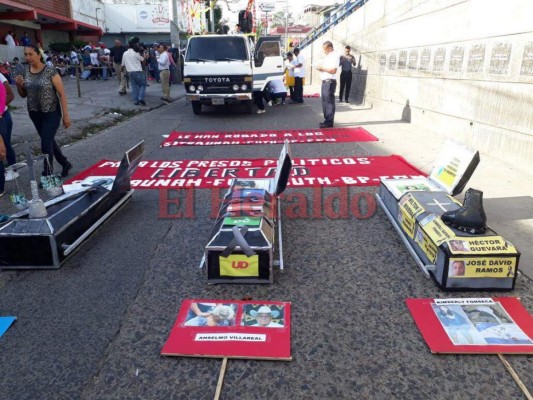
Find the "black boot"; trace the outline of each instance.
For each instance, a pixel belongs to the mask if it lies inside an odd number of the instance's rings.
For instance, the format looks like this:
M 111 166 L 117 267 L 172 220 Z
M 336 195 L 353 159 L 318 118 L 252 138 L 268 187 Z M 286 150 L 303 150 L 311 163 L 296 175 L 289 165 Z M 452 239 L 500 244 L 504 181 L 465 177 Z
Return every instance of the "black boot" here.
M 473 189 L 466 190 L 463 206 L 457 210 L 444 212 L 441 216 L 442 221 L 447 225 L 465 232 L 476 234 L 484 233 L 486 230 L 486 216 L 482 204 L 483 192 Z

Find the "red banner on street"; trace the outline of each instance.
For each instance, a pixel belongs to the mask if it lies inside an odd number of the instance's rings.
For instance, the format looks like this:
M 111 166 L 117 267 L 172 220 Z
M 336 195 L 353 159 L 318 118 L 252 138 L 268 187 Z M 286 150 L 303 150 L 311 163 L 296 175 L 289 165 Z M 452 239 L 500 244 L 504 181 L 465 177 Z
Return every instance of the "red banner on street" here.
M 334 128 L 318 129 L 296 130 L 275 130 L 253 131 L 215 132 L 173 132 L 162 142 L 161 147 L 189 146 L 239 145 L 266 144 L 275 144 L 284 143 L 285 139 L 292 143 L 317 143 L 358 142 L 377 141 L 377 138 L 361 127 L 353 127 L 349 128 Z
M 131 180 L 132 187 L 139 189 L 164 189 L 229 187 L 230 180 L 234 178 L 274 178 L 277 163 L 277 159 L 219 159 L 217 160 L 151 160 L 141 161 Z M 410 164 L 402 157 L 395 155 L 390 156 L 297 158 L 293 160 L 293 166 L 288 184 L 289 187 L 378 186 L 381 178 L 395 178 L 400 179 L 426 177 L 424 173 Z M 82 180 L 91 176 L 115 176 L 119 162 L 103 160 L 72 178 L 68 183 L 78 183 Z

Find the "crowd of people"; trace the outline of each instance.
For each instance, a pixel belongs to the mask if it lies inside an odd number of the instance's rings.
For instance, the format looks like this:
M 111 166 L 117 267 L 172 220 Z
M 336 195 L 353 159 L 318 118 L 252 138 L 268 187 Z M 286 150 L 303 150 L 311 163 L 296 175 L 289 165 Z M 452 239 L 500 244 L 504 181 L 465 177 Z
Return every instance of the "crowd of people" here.
M 11 144 L 11 136 L 13 125 L 8 106 L 15 96 L 12 85 L 16 85 L 16 90 L 22 98 L 27 98 L 27 110 L 40 138 L 42 154 L 46 155 L 43 166 L 42 176 L 46 178 L 54 176 L 67 177 L 73 166 L 63 154 L 55 138 L 61 122 L 66 129 L 71 125 L 62 77 L 80 75 L 80 79 L 95 79 L 109 80 L 114 74 L 118 80 L 119 94 L 124 96 L 127 92 L 127 79 L 129 79 L 134 105 L 145 105 L 144 96 L 147 80 L 152 80 L 162 84 L 162 101 L 171 102 L 170 86 L 176 66 L 173 55 L 165 44 L 154 43 L 151 47 L 140 43 L 138 38 L 132 38 L 126 47 L 117 39 L 114 46 L 109 49 L 102 42 L 95 44 L 89 43 L 80 49 L 72 48 L 70 52 L 51 52 L 43 49 L 39 43 L 33 45 L 25 33 L 21 40 L 24 40 L 24 59 L 22 63 L 17 56 L 9 62 L 0 63 L 0 107 L 3 111 L 0 117 L 0 198 L 4 195 L 5 181 L 16 179 L 18 175 L 16 171 L 16 155 Z M 4 37 L 9 46 L 15 46 L 19 44 L 12 31 Z M 54 169 L 54 160 L 61 166 L 60 170 Z
M 70 52 L 57 53 L 44 50 L 38 42 L 34 46 L 24 34 L 24 66 L 16 56 L 8 63 L 0 63 L 0 106 L 4 111 L 0 120 L 0 198 L 4 193 L 5 178 L 10 179 L 16 178 L 16 172 L 9 167 L 16 163 L 16 157 L 11 145 L 12 120 L 7 106 L 15 98 L 10 85 L 16 84 L 17 91 L 20 96 L 28 99 L 28 113 L 41 139 L 41 151 L 48 156 L 44 162 L 43 177 L 54 173 L 54 159 L 61 165 L 61 177 L 66 177 L 73 166 L 62 153 L 54 138 L 61 122 L 67 129 L 70 125 L 67 102 L 61 77 L 76 75 L 78 67 L 81 79 L 97 79 L 108 80 L 115 75 L 118 82 L 118 94 L 127 95 L 127 79 L 129 79 L 134 105 L 146 106 L 144 98 L 147 81 L 152 80 L 162 84 L 162 101 L 171 102 L 170 87 L 173 73 L 176 69 L 176 57 L 165 44 L 156 43 L 147 47 L 135 37 L 130 40 L 126 48 L 118 38 L 109 50 L 102 42 L 95 44 L 89 43 L 80 49 L 72 48 Z M 335 112 L 336 73 L 340 69 L 340 82 L 339 101 L 348 102 L 352 75 L 351 67 L 355 65 L 355 58 L 350 54 L 351 48 L 347 45 L 341 57 L 334 52 L 332 42 L 323 43 L 324 59 L 315 67 L 319 72 L 322 83 L 321 94 L 324 121 L 319 124 L 321 128 L 333 127 Z M 254 100 L 260 114 L 265 113 L 265 103 L 271 106 L 276 104 L 284 105 L 288 95 L 290 104 L 302 104 L 304 79 L 306 75 L 307 62 L 297 47 L 287 54 L 287 73 L 285 77 L 270 81 L 264 91 L 254 93 Z M 17 43 L 11 31 L 4 40 L 9 43 Z M 4 159 L 9 168 L 4 171 Z

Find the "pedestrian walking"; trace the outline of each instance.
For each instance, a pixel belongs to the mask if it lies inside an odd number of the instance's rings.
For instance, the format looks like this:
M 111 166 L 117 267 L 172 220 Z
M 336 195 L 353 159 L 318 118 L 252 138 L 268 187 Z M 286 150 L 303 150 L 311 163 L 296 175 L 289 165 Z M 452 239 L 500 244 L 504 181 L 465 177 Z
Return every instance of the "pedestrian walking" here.
M 337 70 L 339 63 L 339 56 L 335 54 L 333 44 L 329 41 L 323 42 L 323 50 L 325 57 L 320 64 L 316 68 L 320 73 L 320 78 L 322 82 L 321 89 L 321 96 L 324 119 L 324 121 L 319 124 L 320 128 L 333 127 L 334 123 L 335 109 L 335 92 L 337 84 L 336 77 Z
M 30 45 L 24 48 L 24 56 L 29 67 L 25 71 L 24 75 L 17 75 L 16 80 L 17 90 L 20 96 L 27 99 L 27 108 L 31 119 L 41 139 L 41 152 L 47 156 L 44 161 L 43 176 L 53 175 L 53 163 L 54 157 L 62 167 L 61 176 L 66 177 L 73 166 L 63 154 L 55 139 L 61 120 L 66 129 L 71 125 L 68 109 L 66 96 L 61 78 L 54 67 L 50 67 L 45 64 L 38 47 Z

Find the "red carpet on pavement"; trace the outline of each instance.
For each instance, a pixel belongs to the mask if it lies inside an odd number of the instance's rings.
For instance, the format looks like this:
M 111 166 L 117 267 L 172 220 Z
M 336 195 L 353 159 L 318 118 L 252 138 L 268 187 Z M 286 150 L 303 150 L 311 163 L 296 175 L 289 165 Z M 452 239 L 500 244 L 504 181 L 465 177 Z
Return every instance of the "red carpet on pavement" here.
M 377 141 L 377 138 L 361 127 L 351 127 L 347 128 L 334 128 L 299 130 L 274 130 L 252 131 L 216 132 L 173 132 L 162 142 L 161 147 L 187 146 L 241 145 L 264 144 L 275 144 L 284 143 L 285 139 L 292 143 L 325 143 L 348 142 L 358 142 Z
M 277 159 L 218 159 L 216 160 L 151 160 L 141 161 L 132 178 L 132 187 L 138 189 L 224 188 L 229 186 L 229 181 L 233 178 L 274 178 Z M 295 158 L 288 187 L 378 186 L 381 178 L 405 178 L 427 176 L 422 172 L 413 166 L 400 156 L 392 155 L 388 156 Z M 90 176 L 115 176 L 119 161 L 111 161 L 103 160 L 70 179 L 67 183 L 77 183 Z

